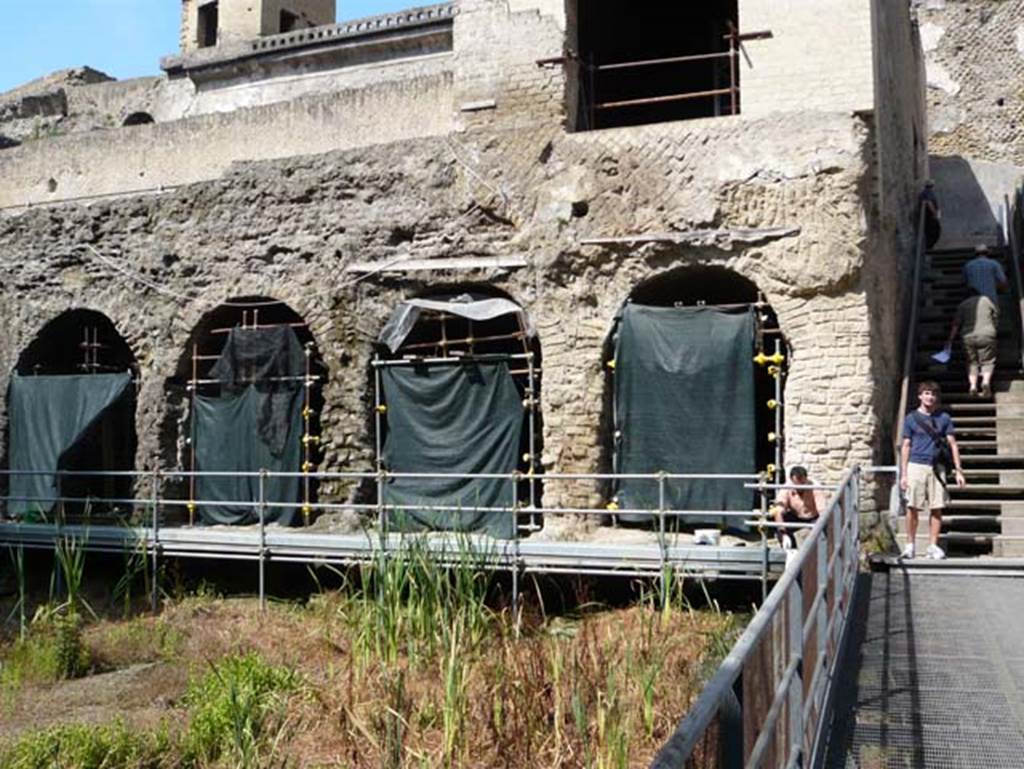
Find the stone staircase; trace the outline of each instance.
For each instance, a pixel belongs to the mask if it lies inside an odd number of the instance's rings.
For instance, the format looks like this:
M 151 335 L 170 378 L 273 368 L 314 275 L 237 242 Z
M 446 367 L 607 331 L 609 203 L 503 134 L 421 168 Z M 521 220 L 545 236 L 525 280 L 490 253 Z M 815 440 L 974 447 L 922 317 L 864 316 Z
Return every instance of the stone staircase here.
M 967 483 L 963 490 L 950 483 L 951 503 L 944 514 L 941 544 L 951 557 L 984 555 L 1024 557 L 1024 380 L 1020 368 L 1020 322 L 1015 294 L 1001 296 L 998 358 L 991 399 L 968 396 L 964 356 L 958 340 L 954 343 L 952 360 L 946 365 L 936 364 L 930 356 L 941 349 L 948 335 L 956 305 L 967 295 L 961 271 L 963 264 L 974 255 L 970 250 L 929 252 L 923 270 L 914 379 L 910 392 L 915 394 L 917 382 L 928 378 L 939 382 L 943 391 L 943 404 L 953 417 Z M 927 520 L 922 517 L 918 530 L 917 551 L 922 554 L 928 544 Z M 1003 262 L 1004 270 L 1011 275 L 1008 252 L 995 250 L 990 255 Z M 899 546 L 905 545 L 905 517 L 899 520 Z M 916 406 L 916 395 L 908 406 Z

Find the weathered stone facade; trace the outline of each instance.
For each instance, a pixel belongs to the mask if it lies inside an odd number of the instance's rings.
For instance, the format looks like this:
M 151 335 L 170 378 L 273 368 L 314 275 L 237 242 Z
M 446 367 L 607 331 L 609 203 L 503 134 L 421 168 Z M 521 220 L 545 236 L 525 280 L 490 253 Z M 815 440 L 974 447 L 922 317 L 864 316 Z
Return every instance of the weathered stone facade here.
M 1024 94 L 1019 86 L 1024 79 L 1024 0 L 916 0 L 923 46 L 926 55 L 931 152 L 938 155 L 955 156 L 1024 166 Z
M 194 328 L 204 315 L 232 296 L 268 296 L 285 301 L 307 321 L 330 373 L 322 417 L 325 469 L 372 469 L 373 440 L 368 369 L 377 332 L 397 301 L 431 287 L 486 284 L 501 290 L 526 307 L 538 329 L 543 353 L 544 467 L 553 472 L 595 472 L 607 456 L 601 429 L 605 382 L 601 352 L 616 309 L 640 283 L 702 264 L 724 267 L 755 282 L 775 311 L 792 355 L 785 395 L 786 461 L 806 464 L 822 479 L 835 480 L 849 464 L 887 460 L 899 363 L 900 301 L 924 146 L 912 145 L 909 128 L 922 121 L 914 100 L 887 109 L 865 110 L 863 89 L 849 102 L 809 109 L 578 133 L 566 132 L 573 86 L 562 67 L 539 67 L 535 60 L 558 54 L 565 42 L 565 19 L 537 3 L 464 0 L 456 21 L 454 58 L 442 80 L 447 90 L 417 102 L 418 80 L 402 81 L 409 98 L 379 113 L 379 132 L 324 134 L 332 119 L 350 120 L 338 94 L 103 134 L 79 134 L 0 152 L 0 172 L 13 178 L 0 228 L 0 393 L 20 352 L 46 322 L 68 308 L 91 308 L 109 316 L 135 352 L 141 371 L 137 418 L 139 468 L 176 467 L 183 393 L 178 386 Z M 133 157 L 155 169 L 145 185 L 180 184 L 159 194 L 132 195 L 131 171 L 113 165 L 113 158 Z M 594 504 L 594 488 L 548 485 L 545 504 Z M 450 260 L 449 269 L 403 270 L 390 266 L 400 257 Z M 274 154 L 258 127 L 273 114 L 287 150 Z M 203 144 L 203 139 L 252 129 L 249 145 Z M 517 257 L 522 268 L 479 266 L 485 257 Z M 68 194 L 122 193 L 116 198 L 58 202 Z M 650 236 L 653 242 L 594 245 L 589 240 Z M 400 106 L 420 103 L 421 113 L 403 121 Z M 383 268 L 370 274 L 349 268 L 369 262 Z M 885 86 L 917 93 L 911 80 Z M 62 195 L 38 185 L 52 177 Z M 175 179 L 181 167 L 203 170 Z M 206 151 L 211 168 L 194 161 Z M 375 90 L 360 92 L 370 105 Z

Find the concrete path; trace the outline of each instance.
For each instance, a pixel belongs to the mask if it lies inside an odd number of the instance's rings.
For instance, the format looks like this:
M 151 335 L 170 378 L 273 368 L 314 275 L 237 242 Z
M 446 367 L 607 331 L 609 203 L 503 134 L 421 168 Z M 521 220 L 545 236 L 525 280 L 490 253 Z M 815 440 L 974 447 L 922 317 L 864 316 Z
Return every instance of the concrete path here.
M 908 574 L 896 568 L 862 576 L 860 596 L 845 660 L 841 660 L 836 708 L 824 765 L 828 769 L 992 769 L 1024 767 L 1024 579 Z

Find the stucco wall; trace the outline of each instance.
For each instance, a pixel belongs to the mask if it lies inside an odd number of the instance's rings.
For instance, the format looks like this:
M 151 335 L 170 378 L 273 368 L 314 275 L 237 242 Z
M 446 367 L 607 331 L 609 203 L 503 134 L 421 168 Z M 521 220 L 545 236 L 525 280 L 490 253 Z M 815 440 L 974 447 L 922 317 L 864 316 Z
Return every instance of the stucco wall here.
M 850 462 L 870 463 L 883 451 L 877 405 L 894 378 L 895 339 L 887 323 L 897 300 L 889 273 L 893 255 L 872 249 L 869 181 L 874 150 L 871 128 L 848 114 L 807 113 L 762 119 L 707 120 L 569 135 L 556 126 L 520 131 L 476 131 L 309 157 L 234 165 L 221 181 L 196 184 L 161 196 L 32 210 L 0 220 L 0 318 L 7 332 L 0 341 L 0 394 L 18 354 L 46 322 L 65 309 L 85 306 L 108 314 L 132 347 L 143 369 L 138 412 L 139 466 L 175 466 L 182 397 L 167 388 L 187 352 L 189 335 L 203 314 L 234 295 L 266 295 L 285 300 L 309 322 L 330 371 L 323 421 L 325 468 L 371 468 L 372 442 L 367 371 L 372 341 L 396 301 L 430 286 L 483 281 L 506 291 L 526 307 L 539 329 L 544 358 L 544 465 L 551 471 L 594 471 L 607 455 L 600 429 L 604 392 L 602 347 L 614 313 L 633 288 L 644 280 L 703 264 L 721 265 L 753 280 L 774 307 L 793 354 L 785 398 L 788 460 L 809 465 L 816 476 L 834 481 Z M 345 267 L 356 261 L 387 262 L 399 256 L 458 258 L 514 254 L 525 257 L 527 268 L 380 274 L 357 281 Z M 709 228 L 797 227 L 799 235 L 732 240 L 725 236 L 704 245 L 595 246 L 584 239 Z M 596 502 L 592 487 L 547 491 L 546 504 Z M 166 289 L 160 294 L 124 275 L 126 270 Z M 84 247 L 88 244 L 107 256 L 106 263 Z

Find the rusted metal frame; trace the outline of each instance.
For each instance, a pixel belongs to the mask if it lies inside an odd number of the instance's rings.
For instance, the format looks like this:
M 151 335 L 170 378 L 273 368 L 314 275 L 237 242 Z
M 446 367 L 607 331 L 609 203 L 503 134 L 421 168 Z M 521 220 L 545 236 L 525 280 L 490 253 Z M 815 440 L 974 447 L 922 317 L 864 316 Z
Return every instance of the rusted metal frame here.
M 730 94 L 735 89 L 729 88 L 725 88 L 689 93 L 642 98 L 595 104 L 594 108 L 599 110 L 673 102 L 704 98 Z
M 308 328 L 308 324 L 304 322 L 270 323 L 272 324 L 258 324 L 258 318 L 251 324 L 247 324 L 244 319 L 241 326 L 237 326 L 213 329 L 208 333 L 213 334 L 228 334 L 233 330 L 240 327 L 244 329 L 264 329 L 284 327 L 295 328 Z M 258 314 L 258 309 L 253 311 Z
M 194 525 L 195 513 L 196 481 L 196 415 L 198 392 L 198 344 L 193 342 L 191 381 L 189 386 L 190 402 L 189 446 L 190 452 L 189 501 L 187 507 L 189 518 L 189 526 Z
M 733 54 L 730 52 L 715 52 L 715 53 L 691 55 L 625 62 L 601 65 L 594 65 L 595 71 L 603 71 L 624 69 L 694 61 L 700 61 L 714 59 L 723 59 Z
M 514 332 L 506 334 L 488 335 L 487 336 L 447 339 L 445 333 L 442 332 L 441 340 L 434 342 L 423 342 L 405 345 L 399 349 L 399 355 L 403 351 L 417 349 L 440 348 L 444 349 L 455 345 L 479 342 L 498 341 L 520 339 L 526 339 L 526 332 Z M 444 325 L 441 329 L 445 329 Z

